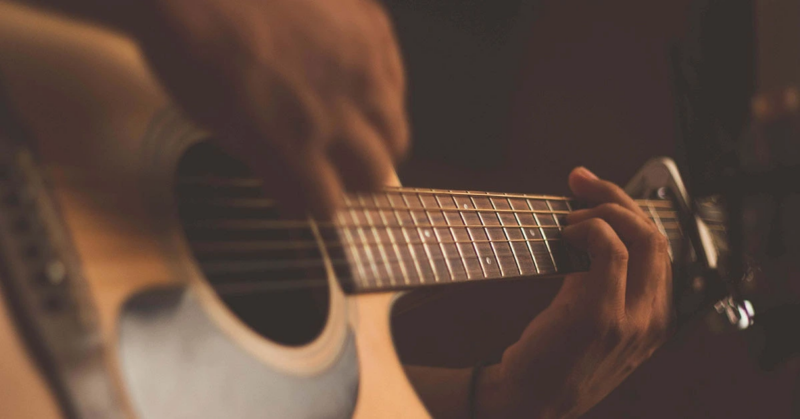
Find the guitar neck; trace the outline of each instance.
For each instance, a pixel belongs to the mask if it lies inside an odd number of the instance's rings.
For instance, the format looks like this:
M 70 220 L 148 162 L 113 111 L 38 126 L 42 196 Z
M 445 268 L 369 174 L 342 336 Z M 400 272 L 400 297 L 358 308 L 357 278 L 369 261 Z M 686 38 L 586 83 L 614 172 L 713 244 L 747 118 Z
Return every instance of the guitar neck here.
M 352 195 L 346 198 L 344 208 L 337 214 L 333 225 L 338 237 L 334 250 L 328 240 L 329 253 L 346 259 L 350 274 L 339 273 L 343 287 L 350 292 L 373 292 L 479 280 L 493 280 L 535 276 L 552 276 L 587 270 L 589 257 L 567 246 L 561 237 L 565 216 L 576 207 L 576 202 L 564 197 L 404 188 L 395 188 L 372 194 Z M 677 215 L 669 200 L 639 200 L 639 204 L 672 243 L 680 236 Z

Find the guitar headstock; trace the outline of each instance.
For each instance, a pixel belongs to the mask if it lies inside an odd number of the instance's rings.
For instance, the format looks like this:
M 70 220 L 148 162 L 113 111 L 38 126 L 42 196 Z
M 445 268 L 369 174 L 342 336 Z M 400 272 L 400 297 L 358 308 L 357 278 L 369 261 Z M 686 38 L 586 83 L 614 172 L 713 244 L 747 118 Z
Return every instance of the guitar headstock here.
M 625 188 L 632 197 L 645 199 L 670 200 L 681 232 L 676 236 L 669 235 L 673 268 L 673 297 L 678 325 L 715 306 L 740 328 L 746 328 L 752 321 L 752 307 L 747 303 L 730 295 L 734 288 L 733 282 L 725 275 L 723 266 L 729 252 L 723 207 L 719 201 L 712 199 L 695 202 L 691 201 L 675 163 L 668 158 L 658 158 L 648 162 Z

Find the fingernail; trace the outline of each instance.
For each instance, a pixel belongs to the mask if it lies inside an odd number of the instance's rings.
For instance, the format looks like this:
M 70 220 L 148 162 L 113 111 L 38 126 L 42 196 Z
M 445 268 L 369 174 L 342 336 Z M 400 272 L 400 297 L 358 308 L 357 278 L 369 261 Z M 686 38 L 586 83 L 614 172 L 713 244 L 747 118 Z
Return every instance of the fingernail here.
M 579 167 L 578 166 L 577 171 L 582 177 L 594 180 L 597 180 L 598 178 L 596 175 L 584 167 Z

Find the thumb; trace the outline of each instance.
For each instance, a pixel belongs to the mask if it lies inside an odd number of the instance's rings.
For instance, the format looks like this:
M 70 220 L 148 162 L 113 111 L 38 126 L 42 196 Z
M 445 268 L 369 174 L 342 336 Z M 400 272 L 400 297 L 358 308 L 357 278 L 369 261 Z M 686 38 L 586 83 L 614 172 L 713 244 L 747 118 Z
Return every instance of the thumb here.
M 578 289 L 583 289 L 587 296 L 593 300 L 618 307 L 625 307 L 625 299 L 628 255 L 626 247 L 609 224 L 598 218 L 592 218 L 576 224 L 565 227 L 562 233 L 564 240 L 579 250 L 588 252 L 591 258 L 590 270 L 584 274 L 571 275 L 566 278 L 563 291 L 565 295 L 574 295 Z

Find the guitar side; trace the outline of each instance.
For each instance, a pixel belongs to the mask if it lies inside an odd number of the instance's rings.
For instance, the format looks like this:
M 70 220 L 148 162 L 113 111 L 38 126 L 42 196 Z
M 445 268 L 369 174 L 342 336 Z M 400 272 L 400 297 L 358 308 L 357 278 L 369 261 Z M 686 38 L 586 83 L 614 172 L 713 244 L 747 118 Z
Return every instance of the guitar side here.
M 213 324 L 230 343 L 258 361 L 276 355 L 272 362 L 279 364 L 282 355 L 292 359 L 302 376 L 310 371 L 324 371 L 341 349 L 335 345 L 317 348 L 314 356 L 299 356 L 290 349 L 266 341 L 253 334 L 220 303 L 196 275 L 176 275 L 176 260 L 164 248 L 178 248 L 174 237 L 158 229 L 170 220 L 153 213 L 152 191 L 143 190 L 142 175 L 154 185 L 168 185 L 169 163 L 157 170 L 158 163 L 142 164 L 151 144 L 145 143 L 153 119 L 169 102 L 145 66 L 137 49 L 129 40 L 110 32 L 0 1 L 0 75 L 14 107 L 37 140 L 36 149 L 52 183 L 54 195 L 73 240 L 95 310 L 120 411 L 128 418 L 140 410 L 130 395 L 130 381 L 125 375 L 120 345 L 120 324 L 128 303 L 134 296 L 165 287 L 185 289 L 194 293 Z M 340 296 L 341 311 L 333 317 L 353 333 L 358 359 L 358 390 L 355 417 L 428 417 L 406 378 L 393 347 L 388 318 L 394 294 L 379 294 L 353 297 Z M 48 386 L 32 363 L 8 315 L 0 320 L 0 353 L 14 365 L 2 371 L 0 389 L 13 389 L 0 397 L 0 411 L 13 413 L 10 417 L 60 418 L 60 413 Z M 191 142 L 192 130 L 187 127 L 186 138 Z

